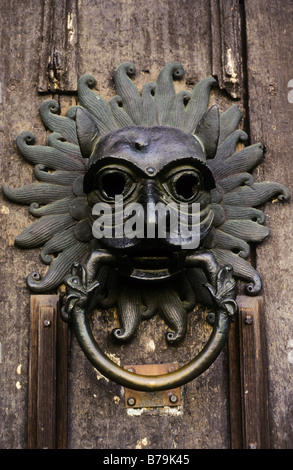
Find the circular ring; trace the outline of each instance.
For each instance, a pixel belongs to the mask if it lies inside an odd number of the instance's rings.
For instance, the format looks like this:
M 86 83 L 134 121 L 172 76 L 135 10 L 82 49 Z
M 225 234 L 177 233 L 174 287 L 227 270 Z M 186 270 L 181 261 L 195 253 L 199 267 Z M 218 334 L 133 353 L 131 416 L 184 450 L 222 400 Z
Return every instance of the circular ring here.
M 72 326 L 79 344 L 88 359 L 91 363 L 102 375 L 124 387 L 139 391 L 146 391 L 151 392 L 172 389 L 184 385 L 197 377 L 210 367 L 223 349 L 229 333 L 231 320 L 231 316 L 223 309 L 215 309 L 215 320 L 212 332 L 209 339 L 202 350 L 190 362 L 178 369 L 169 373 L 156 376 L 149 376 L 137 374 L 124 369 L 112 361 L 100 348 L 92 333 L 89 323 L 89 315 L 80 307 L 76 304 L 72 321 Z

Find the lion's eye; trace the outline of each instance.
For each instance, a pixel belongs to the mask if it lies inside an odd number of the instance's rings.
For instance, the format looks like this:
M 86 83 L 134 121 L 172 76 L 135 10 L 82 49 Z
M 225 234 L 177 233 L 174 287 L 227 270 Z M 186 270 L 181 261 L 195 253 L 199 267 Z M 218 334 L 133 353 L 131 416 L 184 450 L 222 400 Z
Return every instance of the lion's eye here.
M 129 195 L 134 186 L 133 180 L 131 178 L 127 173 L 120 171 L 114 170 L 104 172 L 100 175 L 98 184 L 100 191 L 102 195 L 109 199 L 114 199 L 116 195 L 121 195 L 125 197 Z
M 125 183 L 126 185 L 125 177 L 124 175 L 118 172 L 114 172 L 112 173 L 106 174 L 101 177 L 101 187 L 102 191 L 106 194 L 106 196 L 110 198 L 114 198 L 117 195 L 123 194 L 123 193 L 125 189 Z
M 176 199 L 183 201 L 190 201 L 194 200 L 202 188 L 202 180 L 200 175 L 196 171 L 188 170 L 177 173 L 170 178 L 168 185 L 170 192 L 174 195 Z

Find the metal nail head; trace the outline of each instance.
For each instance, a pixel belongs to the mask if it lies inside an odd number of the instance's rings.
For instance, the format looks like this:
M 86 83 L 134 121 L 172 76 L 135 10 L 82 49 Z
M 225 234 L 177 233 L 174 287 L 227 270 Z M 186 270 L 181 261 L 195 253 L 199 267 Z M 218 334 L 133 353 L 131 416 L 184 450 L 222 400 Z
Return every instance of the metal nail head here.
M 129 406 L 134 406 L 136 402 L 136 401 L 134 397 L 129 397 L 131 398 L 128 398 L 127 402 Z

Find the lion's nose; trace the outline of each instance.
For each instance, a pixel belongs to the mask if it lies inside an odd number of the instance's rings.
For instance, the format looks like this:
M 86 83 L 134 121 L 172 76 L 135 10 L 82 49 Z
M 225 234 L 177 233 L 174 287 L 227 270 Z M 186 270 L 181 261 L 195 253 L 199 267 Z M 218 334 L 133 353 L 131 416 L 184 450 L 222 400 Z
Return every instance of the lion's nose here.
M 155 185 L 153 181 L 147 181 L 145 187 L 145 199 L 144 203 L 145 211 L 145 218 L 146 234 L 148 238 L 151 235 L 155 236 L 156 230 L 158 223 L 158 214 L 156 210 L 156 204 L 158 203 L 158 199 L 156 195 L 156 190 Z
M 141 203 L 144 209 L 144 220 L 145 238 L 166 238 L 166 234 L 169 230 L 169 216 L 170 218 L 168 207 L 162 200 L 162 195 L 155 180 L 146 180 L 143 184 L 141 190 Z

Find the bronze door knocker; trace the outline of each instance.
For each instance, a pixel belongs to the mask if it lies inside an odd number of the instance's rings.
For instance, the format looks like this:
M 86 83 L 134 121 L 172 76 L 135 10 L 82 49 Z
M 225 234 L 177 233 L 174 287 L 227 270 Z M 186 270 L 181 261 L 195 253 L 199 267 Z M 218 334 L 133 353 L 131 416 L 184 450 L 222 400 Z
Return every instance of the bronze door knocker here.
M 120 65 L 115 74 L 116 95 L 108 103 L 93 90 L 97 80 L 89 74 L 82 76 L 78 83 L 79 105 L 71 107 L 66 116 L 60 116 L 57 102 L 49 99 L 41 105 L 40 112 L 44 124 L 52 131 L 47 146 L 36 145 L 34 135 L 28 131 L 18 135 L 17 144 L 22 155 L 33 164 L 37 182 L 17 189 L 3 187 L 4 194 L 12 201 L 30 206 L 29 212 L 39 219 L 17 236 L 15 244 L 26 249 L 41 246 L 41 260 L 50 267 L 43 278 L 36 272 L 28 276 L 27 285 L 35 293 L 49 292 L 65 282 L 67 288 L 61 317 L 70 324 L 82 349 L 91 363 L 105 376 L 128 388 L 144 391 L 166 390 L 186 383 L 205 371 L 216 359 L 224 346 L 236 311 L 237 279 L 245 281 L 248 295 L 257 295 L 261 289 L 261 277 L 248 261 L 251 243 L 261 242 L 269 233 L 261 206 L 273 197 L 286 202 L 290 197 L 289 189 L 279 183 L 255 182 L 251 172 L 263 156 L 261 145 L 257 143 L 236 151 L 237 142 L 247 140 L 247 134 L 238 128 L 242 114 L 235 104 L 220 115 L 217 105 L 209 107 L 210 93 L 217 80 L 210 76 L 197 84 L 192 91 L 175 92 L 173 81 L 183 78 L 183 67 L 177 62 L 170 63 L 161 71 L 156 82 L 147 83 L 140 94 L 131 78 L 135 73 L 135 67 L 129 62 Z M 89 321 L 94 309 L 118 306 L 120 326 L 112 331 L 113 339 L 121 343 L 131 340 L 140 322 L 160 313 L 168 326 L 166 341 L 171 345 L 180 343 L 186 335 L 187 315 L 198 302 L 214 312 L 213 331 L 207 343 L 199 354 L 187 364 L 170 373 L 153 377 L 135 374 L 115 364 L 100 348 L 91 331 Z M 166 223 L 161 232 L 158 224 L 162 220 Z M 188 211 L 191 207 L 197 209 L 196 215 Z

